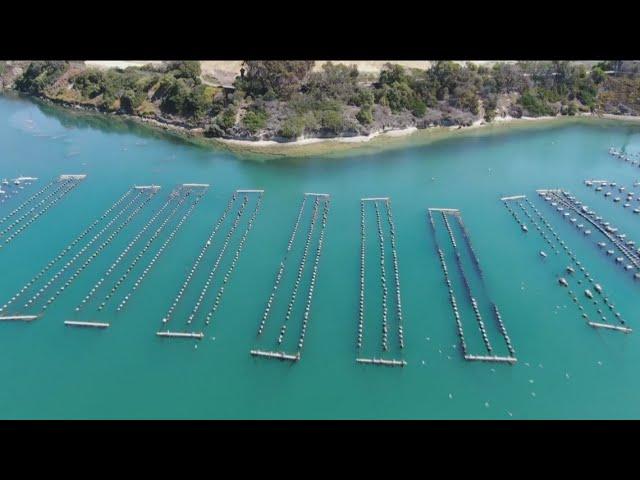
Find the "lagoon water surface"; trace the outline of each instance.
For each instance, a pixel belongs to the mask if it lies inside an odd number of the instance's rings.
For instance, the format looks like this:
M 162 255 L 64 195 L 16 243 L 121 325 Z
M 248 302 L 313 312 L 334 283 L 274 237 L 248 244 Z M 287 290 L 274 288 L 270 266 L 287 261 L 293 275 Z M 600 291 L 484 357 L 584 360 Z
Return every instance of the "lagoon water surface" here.
M 583 185 L 586 178 L 608 179 L 631 187 L 640 177 L 640 169 L 607 155 L 610 145 L 640 152 L 640 128 L 617 122 L 570 122 L 458 136 L 432 143 L 331 158 L 246 160 L 226 152 L 198 147 L 121 122 L 78 116 L 25 101 L 0 97 L 0 177 L 38 176 L 33 192 L 62 173 L 87 173 L 87 179 L 1 252 L 0 302 L 4 303 L 82 230 L 134 184 L 158 184 L 164 187 L 153 208 L 179 183 L 211 183 L 209 191 L 121 315 L 112 315 L 108 330 L 65 328 L 79 300 L 132 237 L 151 211 L 124 232 L 41 318 L 30 323 L 0 323 L 0 418 L 16 418 L 635 418 L 640 416 L 640 315 L 637 283 L 535 195 L 537 188 L 563 188 L 572 192 L 636 241 L 640 239 L 640 217 Z M 302 361 L 294 363 L 252 358 L 248 351 L 256 345 L 256 332 L 304 192 L 330 192 L 331 205 Z M 406 368 L 356 365 L 360 255 L 360 197 L 389 196 L 393 204 L 402 292 Z M 461 357 L 451 308 L 426 214 L 427 207 L 459 208 L 481 262 L 490 296 L 498 305 L 517 354 L 517 365 L 465 362 Z M 235 189 L 265 189 L 263 203 L 215 317 L 201 341 L 159 338 L 154 335 L 201 246 Z M 611 296 L 634 334 L 590 329 L 558 283 L 553 265 L 545 263 L 537 252 L 546 247 L 533 228 L 525 235 L 499 200 L 502 195 L 525 194 L 536 204 Z M 379 314 L 369 314 L 364 329 L 380 330 Z M 375 335 L 369 345 L 375 355 L 380 343 Z M 368 291 L 375 304 L 379 290 Z

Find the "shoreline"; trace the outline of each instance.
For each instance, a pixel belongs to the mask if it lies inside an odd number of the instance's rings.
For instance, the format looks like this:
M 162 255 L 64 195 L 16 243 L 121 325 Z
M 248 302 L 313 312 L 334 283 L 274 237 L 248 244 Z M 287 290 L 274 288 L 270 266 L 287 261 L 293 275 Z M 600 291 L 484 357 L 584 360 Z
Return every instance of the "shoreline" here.
M 366 135 L 343 137 L 312 137 L 289 141 L 210 138 L 203 135 L 201 128 L 190 128 L 182 124 L 134 115 L 103 112 L 87 105 L 70 104 L 45 97 L 38 97 L 16 94 L 16 97 L 57 109 L 68 114 L 87 115 L 98 118 L 133 122 L 137 125 L 158 133 L 171 135 L 187 142 L 206 148 L 223 150 L 242 158 L 257 160 L 267 160 L 271 158 L 287 158 L 317 156 L 340 157 L 348 153 L 361 154 L 375 153 L 383 150 L 424 145 L 459 135 L 484 133 L 488 134 L 509 131 L 513 129 L 557 123 L 566 123 L 584 121 L 613 121 L 631 123 L 640 125 L 640 116 L 608 114 L 580 113 L 573 116 L 508 117 L 497 117 L 489 123 L 480 118 L 471 125 L 435 126 L 419 129 L 415 126 L 379 131 Z M 5 90 L 0 95 L 9 98 L 14 97 Z

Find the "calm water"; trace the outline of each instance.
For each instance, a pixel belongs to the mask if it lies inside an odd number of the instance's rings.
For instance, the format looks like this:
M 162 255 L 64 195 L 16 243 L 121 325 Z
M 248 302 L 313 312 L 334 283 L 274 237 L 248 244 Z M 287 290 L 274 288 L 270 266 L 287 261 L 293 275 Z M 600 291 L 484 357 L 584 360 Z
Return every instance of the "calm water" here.
M 152 212 L 148 210 L 67 290 L 43 317 L 32 323 L 0 323 L 0 418 L 632 418 L 640 416 L 640 341 L 637 284 L 591 243 L 535 197 L 535 188 L 558 187 L 570 190 L 637 241 L 640 217 L 584 187 L 584 178 L 604 178 L 630 186 L 640 177 L 640 170 L 607 155 L 609 145 L 640 151 L 640 130 L 616 124 L 571 124 L 446 140 L 434 144 L 337 159 L 315 158 L 264 163 L 241 160 L 229 154 L 197 148 L 126 125 L 88 118 L 81 119 L 25 101 L 0 98 L 0 177 L 31 175 L 41 178 L 33 191 L 61 173 L 87 173 L 89 178 L 0 253 L 3 270 L 0 288 L 3 303 L 133 184 L 157 183 L 166 188 L 153 203 L 157 208 L 172 186 L 184 182 L 208 182 L 213 186 L 121 316 L 94 318 L 112 323 L 108 330 L 73 329 L 63 326 L 77 303 Z M 427 206 L 460 208 L 484 270 L 489 295 L 499 306 L 520 361 L 515 366 L 468 363 L 460 358 L 453 318 L 425 214 Z M 295 365 L 251 358 L 248 350 L 257 346 L 255 333 L 305 191 L 332 193 L 332 202 L 302 361 Z M 391 196 L 396 227 L 403 306 L 406 369 L 363 366 L 354 364 L 359 288 L 360 196 Z M 196 349 L 192 340 L 160 340 L 154 334 L 209 231 L 236 188 L 265 189 L 264 201 L 214 320 Z M 526 193 L 539 207 L 606 290 L 636 332 L 630 335 L 589 329 L 554 276 L 558 272 L 537 255 L 543 245 L 533 228 L 524 235 L 499 200 L 499 196 Z M 379 329 L 379 320 L 369 317 L 364 329 Z M 375 334 L 370 344 L 375 354 L 380 344 Z M 370 291 L 372 302 L 379 302 L 375 284 Z

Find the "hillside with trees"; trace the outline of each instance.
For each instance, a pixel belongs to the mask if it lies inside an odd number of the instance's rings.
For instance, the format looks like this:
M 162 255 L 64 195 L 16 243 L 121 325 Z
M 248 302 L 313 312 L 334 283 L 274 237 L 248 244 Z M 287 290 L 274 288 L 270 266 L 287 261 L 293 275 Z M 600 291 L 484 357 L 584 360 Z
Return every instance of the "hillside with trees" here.
M 375 80 L 361 75 L 355 66 L 327 63 L 318 71 L 313 71 L 313 61 L 246 61 L 232 87 L 217 85 L 203 78 L 199 61 L 180 61 L 122 69 L 101 69 L 88 67 L 81 62 L 53 61 L 0 62 L 0 89 L 11 89 L 64 105 L 90 109 L 108 113 L 130 115 L 184 128 L 209 137 L 290 140 L 305 137 L 326 137 L 364 135 L 383 130 L 409 127 L 426 128 L 433 126 L 468 126 L 476 122 L 490 122 L 500 117 L 575 115 L 581 113 L 607 113 L 619 115 L 640 115 L 640 87 L 639 62 L 604 62 L 591 66 L 570 62 L 533 62 L 499 63 L 489 66 L 442 61 L 436 62 L 427 70 L 406 68 L 396 64 L 387 64 Z

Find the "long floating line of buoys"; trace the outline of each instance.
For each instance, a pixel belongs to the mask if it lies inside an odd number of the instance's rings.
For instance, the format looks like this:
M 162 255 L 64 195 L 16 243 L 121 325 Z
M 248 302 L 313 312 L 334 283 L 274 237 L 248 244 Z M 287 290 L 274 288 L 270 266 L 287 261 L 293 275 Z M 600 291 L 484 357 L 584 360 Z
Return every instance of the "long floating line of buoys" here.
M 297 232 L 302 216 L 305 206 L 307 197 L 306 194 L 303 198 L 298 214 L 287 248 L 288 253 L 291 249 L 296 236 Z
M 88 251 L 91 246 L 101 238 L 122 215 L 126 213 L 129 209 L 134 207 L 142 197 L 142 193 L 139 193 L 126 205 L 97 233 L 68 261 L 46 282 L 44 286 L 39 289 L 24 306 L 25 309 L 30 306 L 59 278 L 79 259 Z M 47 271 L 51 266 L 47 266 L 44 271 Z
M 330 201 L 325 201 L 321 224 L 321 228 L 319 237 L 313 267 L 304 314 L 298 342 L 298 352 L 300 355 L 303 348 L 310 315 L 311 313 L 311 307 L 315 286 L 320 258 L 321 257 L 325 231 L 328 217 Z
M 278 338 L 278 345 L 282 344 L 287 328 L 287 323 L 289 320 L 296 300 L 299 287 L 306 263 L 309 248 L 317 219 L 319 204 L 319 197 L 316 197 L 314 203 L 312 217 L 310 222 L 303 252 L 292 291 L 290 299 L 280 332 Z
M 441 267 L 447 287 L 448 287 L 449 299 L 454 315 L 458 337 L 459 338 L 462 354 L 466 358 L 468 354 L 468 350 L 464 335 L 464 332 L 455 295 L 452 283 L 449 276 L 448 269 L 444 255 L 437 238 L 437 233 L 431 208 L 428 212 L 429 221 L 434 239 L 436 251 L 439 258 Z
M 387 261 L 386 249 L 390 248 L 394 285 L 395 310 L 397 325 L 397 336 L 400 355 L 404 347 L 404 330 L 402 312 L 402 302 L 400 290 L 400 280 L 397 247 L 396 230 L 389 197 L 368 197 L 361 199 L 360 208 L 360 235 L 361 239 L 360 258 L 360 283 L 357 334 L 356 346 L 357 350 L 356 362 L 361 364 L 395 366 L 406 366 L 406 361 L 381 358 L 368 358 L 360 356 L 363 349 L 363 340 L 365 309 L 366 283 L 365 271 L 366 257 L 366 204 L 372 204 L 375 217 L 375 229 L 379 251 L 379 259 L 381 294 L 381 347 L 383 355 L 391 350 L 389 339 L 390 324 L 389 319 L 389 291 L 387 275 Z M 384 222 L 388 225 L 388 235 L 385 234 Z M 382 206 L 386 209 L 383 217 Z M 385 246 L 388 237 L 389 247 Z
M 388 351 L 389 348 L 388 343 L 388 321 L 387 323 L 388 311 L 387 300 L 388 288 L 386 284 L 385 253 L 384 238 L 378 203 L 376 200 L 374 204 L 376 219 L 380 252 L 380 263 L 382 291 L 382 347 L 384 351 Z
M 248 235 L 252 228 L 261 206 L 263 195 L 264 194 L 260 193 L 252 214 L 248 222 L 237 248 L 231 263 L 223 278 L 222 284 L 219 289 L 215 297 L 213 305 L 206 315 L 205 320 L 205 325 L 209 325 L 213 316 L 216 312 L 218 308 L 227 283 L 236 266 L 247 239 Z
M 72 180 L 66 180 L 59 183 L 59 186 L 39 201 L 36 204 L 16 218 L 3 229 L 0 232 L 0 237 L 2 237 L 16 227 L 30 215 L 33 215 L 39 208 L 43 208 L 47 203 L 51 199 L 62 192 L 63 196 L 66 192 L 65 188 L 74 183 Z
M 199 267 L 208 249 L 211 245 L 214 238 L 221 226 L 233 207 L 238 196 L 238 192 L 234 192 L 225 209 L 214 226 L 189 271 L 173 302 L 162 320 L 162 324 L 166 324 L 171 320 L 173 313 L 180 302 L 191 282 L 194 274 Z
M 196 302 L 193 307 L 191 312 L 188 317 L 187 324 L 191 324 L 199 310 L 202 303 L 211 285 L 214 276 L 218 269 L 220 263 L 225 254 L 232 237 L 239 225 L 240 221 L 243 216 L 249 200 L 247 195 L 244 195 L 242 203 L 231 228 L 228 232 L 223 242 L 222 248 L 220 250 L 214 264 L 210 270 L 207 278 Z
M 57 183 L 57 180 L 52 180 L 46 185 L 41 189 L 29 197 L 21 204 L 6 215 L 0 220 L 0 225 L 4 224 L 7 221 L 16 215 L 21 211 L 28 206 L 39 197 L 48 191 L 51 187 Z
M 513 347 L 499 312 L 494 302 L 489 298 L 488 300 L 491 306 L 498 328 L 504 339 L 509 352 L 509 356 L 501 356 L 493 354 L 494 349 L 489 340 L 485 324 L 482 318 L 477 300 L 471 289 L 471 285 L 467 276 L 452 228 L 448 220 L 449 215 L 460 216 L 460 210 L 447 208 L 428 208 L 429 218 L 435 242 L 437 252 L 449 291 L 450 299 L 455 318 L 463 354 L 465 360 L 476 361 L 499 362 L 513 364 L 517 361 Z M 453 287 L 450 280 L 443 250 L 440 246 L 433 216 L 433 212 L 441 212 L 442 220 L 453 248 L 454 257 L 467 295 L 479 328 L 488 355 L 478 355 L 470 353 L 466 344 Z M 463 222 L 459 220 L 460 227 L 472 260 L 476 267 L 482 287 L 488 297 L 487 289 L 477 255 L 474 250 L 468 233 Z
M 130 189 L 121 197 L 88 227 L 81 232 L 80 235 L 64 248 L 43 268 L 30 280 L 4 305 L 0 309 L 0 315 L 10 305 L 14 302 L 26 291 L 45 274 L 58 262 L 63 258 L 94 229 L 110 215 L 131 193 L 133 189 Z
M 509 202 L 514 199 L 514 197 L 504 197 L 500 200 L 502 200 L 504 205 L 507 209 L 514 219 L 518 224 L 523 232 L 528 232 L 528 227 L 520 218 L 517 214 L 512 208 Z M 516 196 L 515 198 L 520 198 L 522 197 Z
M 283 276 L 288 255 L 291 250 L 296 237 L 299 225 L 305 208 L 307 195 L 304 195 L 290 238 L 284 258 L 280 262 L 279 268 L 276 274 L 272 291 L 267 301 L 263 315 L 258 327 L 257 336 L 259 336 L 263 333 L 268 317 L 269 317 L 275 296 Z
M 464 223 L 461 215 L 457 213 L 456 218 L 464 239 L 468 250 L 470 254 L 479 276 L 486 295 L 489 296 L 483 273 L 478 255 L 473 247 L 470 235 Z M 495 320 L 499 330 L 504 340 L 511 357 L 515 357 L 515 350 L 508 334 L 497 305 L 492 301 L 490 301 Z
M 626 323 L 621 314 L 615 311 L 615 307 L 605 293 L 603 288 L 587 270 L 586 268 L 569 247 L 561 238 L 537 207 L 527 198 L 524 199 L 529 208 L 534 211 L 542 223 L 565 252 L 571 262 L 575 265 L 575 269 L 569 266 L 567 268 L 568 277 L 571 277 L 576 270 L 580 271 L 585 282 L 590 282 L 595 292 L 603 298 L 603 303 L 612 311 L 615 318 L 623 325 Z M 622 331 L 626 333 L 630 333 L 631 329 L 625 326 L 621 327 L 613 326 L 607 324 L 607 320 L 601 309 L 597 308 L 598 303 L 595 299 L 591 299 L 601 319 L 601 322 L 591 322 L 584 308 L 571 288 L 568 288 L 568 293 L 580 311 L 583 319 L 587 321 L 590 326 L 597 328 L 604 328 Z M 559 280 L 560 284 L 565 286 L 570 287 L 568 280 L 562 277 Z M 578 285 L 583 285 L 583 280 L 577 280 Z M 585 294 L 587 297 L 590 290 L 586 289 Z
M 519 200 L 517 203 L 520 208 L 525 214 L 529 219 L 543 239 L 556 254 L 560 253 L 558 249 L 552 240 L 545 232 L 540 226 L 538 222 L 533 218 L 524 206 Z
M 96 283 L 89 291 L 76 307 L 74 311 L 79 312 L 84 305 L 88 304 L 91 299 L 106 280 L 110 277 L 113 272 L 126 256 L 130 253 L 132 248 L 138 243 L 144 234 L 177 197 L 176 195 L 170 194 L 167 200 L 156 212 L 120 253 Z M 174 209 L 165 217 L 164 221 L 158 229 L 154 233 L 151 238 L 155 239 L 169 220 L 174 216 L 184 201 L 184 197 L 180 197 Z M 121 280 L 119 279 L 110 292 L 115 294 L 115 290 L 119 287 Z M 108 293 L 108 298 L 97 308 L 100 312 L 110 297 Z
M 565 209 L 570 210 L 590 223 L 614 245 L 619 249 L 623 256 L 615 258 L 617 263 L 622 264 L 625 256 L 630 263 L 625 266 L 625 270 L 629 270 L 640 269 L 640 250 L 635 250 L 635 242 L 626 240 L 626 234 L 618 233 L 618 229 L 614 227 L 608 222 L 604 221 L 602 217 L 597 216 L 596 212 L 590 209 L 568 193 L 556 190 L 539 190 L 538 193 L 560 212 Z M 565 211 L 562 216 L 569 218 L 571 212 Z M 570 218 L 571 222 L 579 228 L 576 224 L 575 218 Z
M 492 355 L 493 349 L 489 340 L 483 320 L 476 300 L 471 289 L 470 283 L 467 278 L 458 248 L 456 243 L 455 238 L 447 218 L 447 212 L 441 212 L 444 223 L 449 234 L 450 240 L 453 246 L 457 265 L 474 312 L 482 338 L 488 353 Z
M 361 235 L 360 270 L 360 288 L 358 318 L 357 351 L 360 352 L 362 345 L 364 326 L 364 313 L 365 291 L 365 255 L 366 251 L 365 246 L 366 241 L 365 222 L 365 201 L 360 201 L 361 221 Z
M 27 221 L 21 225 L 5 239 L 6 245 L 19 235 L 27 228 L 32 224 L 40 217 L 53 207 L 62 199 L 72 190 L 78 185 L 74 182 L 67 188 L 57 197 L 53 200 L 46 204 L 43 209 L 35 213 L 34 215 L 27 219 Z
M 610 147 L 609 152 L 610 155 L 616 158 L 618 158 L 635 166 L 640 166 L 640 154 L 636 153 L 629 153 L 619 149 L 613 148 L 615 147 Z M 637 157 L 634 159 L 633 157 Z
M 46 302 L 43 306 L 43 310 L 49 307 L 63 291 L 70 286 L 73 281 L 90 265 L 115 238 L 140 212 L 150 201 L 157 192 L 157 190 L 152 190 L 138 207 L 129 215 L 125 221 L 121 224 L 109 235 L 85 261 L 67 280 Z
M 464 239 L 468 250 L 470 254 L 479 276 L 484 280 L 482 270 L 477 253 L 474 249 L 471 241 L 469 233 L 462 219 L 461 215 L 455 215 L 456 218 Z
M 296 234 L 305 210 L 307 196 L 315 196 L 304 246 L 286 313 L 277 338 L 277 344 L 282 345 L 287 328 L 287 324 L 291 316 L 306 263 L 318 216 L 320 205 L 324 205 L 318 242 L 315 252 L 315 257 L 312 261 L 312 272 L 301 327 L 300 334 L 298 338 L 297 349 L 296 353 L 287 353 L 283 351 L 266 351 L 258 349 L 249 350 L 251 355 L 257 357 L 285 360 L 296 362 L 300 359 L 311 311 L 311 305 L 317 277 L 319 259 L 321 255 L 325 229 L 329 210 L 329 195 L 321 193 L 304 193 L 305 197 L 301 204 L 286 251 L 281 261 L 274 281 L 274 285 L 269 297 L 262 317 L 258 327 L 257 337 L 263 333 L 273 305 L 282 277 L 296 238 Z
M 159 258 L 173 240 L 178 232 L 182 227 L 185 222 L 190 216 L 200 201 L 204 194 L 204 193 L 197 195 L 195 201 L 190 205 L 188 209 L 170 233 L 156 253 L 153 256 L 136 280 L 131 288 L 124 296 L 118 305 L 115 311 L 119 312 L 123 310 L 133 294 L 138 288 L 142 282 L 146 277 Z

